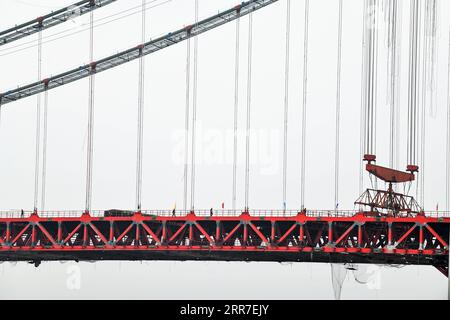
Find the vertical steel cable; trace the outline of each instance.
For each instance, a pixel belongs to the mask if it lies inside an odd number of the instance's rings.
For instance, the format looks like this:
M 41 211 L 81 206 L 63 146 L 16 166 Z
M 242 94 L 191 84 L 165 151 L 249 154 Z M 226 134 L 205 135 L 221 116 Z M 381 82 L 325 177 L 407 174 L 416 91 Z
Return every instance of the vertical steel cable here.
M 394 0 L 389 3 L 389 8 L 388 43 L 388 53 L 387 72 L 388 76 L 387 87 L 387 102 L 390 108 L 389 155 L 389 166 L 392 168 L 398 168 L 399 133 L 398 135 L 399 119 L 399 101 L 400 77 L 399 77 L 401 46 L 401 7 L 401 0 Z
M 237 174 L 237 139 L 238 120 L 239 100 L 239 84 L 240 62 L 240 17 L 238 17 L 236 21 L 236 26 L 235 63 L 235 90 L 234 113 L 234 135 L 233 148 L 233 175 L 232 198 L 232 209 L 235 210 L 236 208 L 236 196 Z
M 369 26 L 366 25 L 367 31 L 368 46 L 366 48 L 366 62 L 368 66 L 365 78 L 365 84 L 367 88 L 366 95 L 366 106 L 367 110 L 366 119 L 366 143 L 365 154 L 374 155 L 376 151 L 376 106 L 377 84 L 377 71 L 378 41 L 378 28 L 379 2 L 376 0 L 370 0 L 368 8 L 369 12 L 365 13 L 371 16 L 370 17 Z
M 95 77 L 94 71 L 91 66 L 91 74 L 89 80 L 89 90 L 88 113 L 88 135 L 87 158 L 87 165 L 86 188 L 86 199 L 85 208 L 86 212 L 90 212 L 92 203 L 92 177 L 93 155 L 94 114 L 94 99 Z M 89 57 L 92 64 L 93 61 L 94 32 L 93 24 L 94 18 L 94 13 L 95 12 L 91 11 L 90 16 L 90 48 Z
M 137 211 L 141 212 L 142 200 L 142 174 L 143 152 L 143 136 L 144 106 L 145 92 L 144 88 L 145 78 L 145 72 L 144 57 L 141 50 L 141 56 L 139 59 L 139 68 L 138 101 L 138 122 L 137 129 L 138 127 L 137 138 L 137 154 L 136 177 L 136 205 Z M 142 0 L 141 35 L 141 43 L 145 44 L 146 26 L 146 12 L 145 8 L 146 4 L 146 0 Z
M 367 104 L 367 87 L 365 81 L 366 81 L 367 65 L 367 46 L 368 42 L 367 35 L 367 20 L 369 0 L 364 0 L 363 11 L 363 21 L 362 48 L 362 52 L 361 75 L 361 100 L 360 123 L 360 159 L 362 159 L 365 153 L 366 145 L 366 136 L 367 128 L 366 124 L 367 110 L 366 106 Z M 364 166 L 362 161 L 360 166 L 359 187 L 359 193 L 362 193 L 364 185 Z
M 450 33 L 449 31 L 448 60 L 448 69 L 447 104 L 447 127 L 446 148 L 446 210 L 450 212 Z
M 283 202 L 283 210 L 286 210 L 287 177 L 287 173 L 288 141 L 288 125 L 289 103 L 289 79 L 290 57 L 290 39 L 291 17 L 291 0 L 287 0 L 287 7 L 286 30 L 286 49 L 285 66 L 285 86 L 284 109 L 284 138 L 283 161 L 283 188 L 282 192 Z
M 245 181 L 245 210 L 248 211 L 249 209 L 249 198 L 250 176 L 250 141 L 251 119 L 251 105 L 252 83 L 252 62 L 253 40 L 253 15 L 252 11 L 249 15 L 249 24 L 248 47 L 248 67 L 247 90 L 247 115 L 246 138 L 246 158 Z
M 48 124 L 47 126 L 48 118 L 48 91 L 47 88 L 44 94 L 44 103 L 43 126 L 43 136 L 42 159 L 42 170 L 41 193 L 41 210 L 43 211 L 45 210 L 46 200 L 46 183 L 47 161 L 47 142 Z
M 425 206 L 424 199 L 425 172 L 426 132 L 426 120 L 427 90 L 428 86 L 427 86 L 429 78 L 431 39 L 430 35 L 431 21 L 431 16 L 432 12 L 430 3 L 428 1 L 424 3 L 425 9 L 424 15 L 423 34 L 424 43 L 423 45 L 422 68 L 422 95 L 421 99 L 420 132 L 420 157 L 419 161 L 421 170 L 418 179 L 418 199 L 422 206 Z
M 40 145 L 41 123 L 41 96 L 39 93 L 37 96 L 36 123 L 36 127 L 35 148 L 35 175 L 34 198 L 34 210 L 37 211 L 38 209 L 39 185 L 40 156 Z M 42 68 L 42 29 L 38 33 L 38 81 L 40 81 L 42 76 L 41 74 Z
M 303 73 L 303 91 L 302 114 L 302 134 L 301 157 L 301 196 L 300 200 L 302 211 L 305 207 L 305 176 L 306 144 L 306 136 L 307 104 L 307 91 L 308 69 L 308 55 L 309 21 L 309 0 L 305 0 L 305 9 L 304 32 L 304 50 Z
M 419 0 L 411 0 L 410 25 L 410 58 L 409 73 L 408 96 L 408 134 L 407 145 L 408 165 L 416 165 L 416 147 L 417 133 L 416 129 L 417 123 L 417 111 L 418 79 L 418 69 L 419 29 L 419 19 L 420 15 Z
M 341 98 L 341 80 L 342 58 L 342 40 L 343 18 L 343 0 L 339 0 L 339 9 L 338 32 L 338 47 L 337 70 L 337 77 L 336 100 L 336 105 L 335 128 L 335 191 L 334 206 L 337 210 L 339 202 L 339 171 L 340 149 L 340 120 Z
M 375 19 L 376 19 L 374 27 L 374 44 L 373 49 L 374 53 L 373 64 L 373 77 L 372 81 L 373 85 L 373 91 L 372 114 L 372 154 L 376 155 L 377 149 L 377 113 L 378 109 L 377 107 L 378 101 L 377 95 L 378 97 L 378 59 L 379 53 L 378 49 L 379 37 L 379 24 L 381 8 L 380 9 L 381 3 L 379 0 L 374 0 L 374 5 L 376 12 Z M 377 180 L 375 180 L 375 185 L 377 184 Z
M 396 107 L 396 115 L 395 119 L 396 123 L 395 138 L 396 151 L 394 159 L 394 168 L 399 168 L 400 156 L 399 157 L 400 145 L 400 135 L 399 131 L 400 125 L 400 106 L 401 96 L 400 92 L 401 84 L 401 60 L 402 50 L 403 42 L 402 44 L 403 30 L 403 0 L 398 0 L 396 20 L 397 20 L 397 25 L 396 30 L 397 38 L 396 47 L 397 45 L 396 54 L 396 84 L 396 99 L 395 103 Z
M 395 150 L 394 145 L 395 115 L 394 108 L 395 104 L 393 95 L 395 82 L 395 69 L 393 65 L 395 62 L 395 46 L 394 42 L 395 25 L 394 18 L 395 20 L 395 10 L 396 0 L 387 3 L 387 47 L 388 51 L 387 56 L 387 75 L 388 79 L 387 84 L 387 104 L 389 107 L 390 114 L 389 121 L 389 167 L 393 169 L 394 163 L 394 156 Z
M 191 157 L 191 211 L 194 211 L 195 207 L 195 163 L 196 159 L 195 155 L 196 151 L 196 131 L 197 109 L 197 102 L 198 80 L 198 36 L 195 36 L 194 41 L 194 56 L 193 95 L 192 120 L 192 135 L 191 139 L 192 144 Z M 199 0 L 195 0 L 195 26 L 197 27 L 198 23 L 199 13 Z
M 429 82 L 430 96 L 429 103 L 430 115 L 435 116 L 436 109 L 435 102 L 435 96 L 437 91 L 435 86 L 436 84 L 436 74 L 437 68 L 436 70 L 437 56 L 437 49 L 438 42 L 436 41 L 438 22 L 437 20 L 438 2 L 437 0 L 433 0 L 431 4 L 430 25 L 430 55 Z
M 184 177 L 183 175 L 184 182 L 183 205 L 183 210 L 187 210 L 187 205 L 188 183 L 188 169 L 189 147 L 189 125 L 190 103 L 190 80 L 191 58 L 191 41 L 190 36 L 185 43 L 187 43 L 186 74 L 186 95 L 185 118 L 185 144 L 184 167 Z

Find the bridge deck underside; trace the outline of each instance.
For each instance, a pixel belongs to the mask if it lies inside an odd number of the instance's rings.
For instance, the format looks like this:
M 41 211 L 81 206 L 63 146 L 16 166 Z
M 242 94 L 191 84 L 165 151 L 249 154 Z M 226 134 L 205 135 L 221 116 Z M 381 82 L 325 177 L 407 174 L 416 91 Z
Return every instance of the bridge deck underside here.
M 440 268 L 448 268 L 448 248 L 450 219 L 420 217 L 408 218 L 374 218 L 358 214 L 353 217 L 309 217 L 300 214 L 293 217 L 253 217 L 244 214 L 237 217 L 199 217 L 192 214 L 185 217 L 162 217 L 137 215 L 129 217 L 93 217 L 86 215 L 76 218 L 41 218 L 35 215 L 20 219 L 0 219 L 0 261 L 90 260 L 214 260 L 225 261 L 332 262 L 433 265 Z

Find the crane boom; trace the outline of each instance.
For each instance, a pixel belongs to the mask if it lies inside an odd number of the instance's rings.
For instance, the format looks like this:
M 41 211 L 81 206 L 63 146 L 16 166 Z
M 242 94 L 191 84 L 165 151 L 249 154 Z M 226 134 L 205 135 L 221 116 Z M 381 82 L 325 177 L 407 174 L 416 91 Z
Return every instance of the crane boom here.
M 166 35 L 108 57 L 100 60 L 71 70 L 55 76 L 8 91 L 4 93 L 0 94 L 0 106 L 6 104 L 61 86 L 87 77 L 93 73 L 98 73 L 118 66 L 136 59 L 142 56 L 153 53 L 181 42 L 187 39 L 209 31 L 234 20 L 241 16 L 244 16 L 276 2 L 279 0 L 251 0 L 246 1 L 235 7 L 198 22 L 197 24 L 188 26 Z
M 47 29 L 65 22 L 75 16 L 80 16 L 117 1 L 118 0 L 83 0 L 72 5 L 50 13 L 27 22 L 13 27 L 9 29 L 0 32 L 0 46 L 7 44 L 31 35 L 45 29 Z

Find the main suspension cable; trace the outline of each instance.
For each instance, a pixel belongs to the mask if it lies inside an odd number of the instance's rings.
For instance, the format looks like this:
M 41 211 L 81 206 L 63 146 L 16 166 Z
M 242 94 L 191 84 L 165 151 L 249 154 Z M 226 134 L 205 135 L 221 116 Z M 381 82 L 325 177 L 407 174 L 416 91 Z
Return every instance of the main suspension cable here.
M 91 10 L 90 17 L 90 41 L 89 56 L 91 63 L 91 67 L 89 81 L 89 90 L 88 113 L 88 135 L 87 158 L 87 163 L 86 186 L 86 198 L 85 209 L 88 214 L 91 210 L 92 200 L 92 184 L 93 150 L 94 119 L 94 98 L 95 76 L 95 66 L 93 62 L 94 30 L 93 25 L 94 18 L 94 14 Z
M 138 122 L 137 129 L 138 127 L 137 138 L 137 154 L 136 177 L 136 207 L 138 212 L 142 211 L 141 210 L 142 202 L 142 174 L 143 152 L 143 125 L 144 118 L 145 80 L 145 72 L 144 57 L 141 49 L 140 53 L 141 55 L 139 59 L 139 68 L 138 101 Z M 146 26 L 146 13 L 145 8 L 146 4 L 146 0 L 142 0 L 141 33 L 141 43 L 145 44 Z
M 287 183 L 287 173 L 288 145 L 288 125 L 289 103 L 289 79 L 290 57 L 290 40 L 291 18 L 291 0 L 287 0 L 287 7 L 286 30 L 286 53 L 285 64 L 285 79 L 284 114 L 284 138 L 283 161 L 283 188 L 282 192 L 283 202 L 283 210 L 286 210 L 286 206 Z
M 236 208 L 236 198 L 237 176 L 237 155 L 238 151 L 237 140 L 238 118 L 239 104 L 239 84 L 240 62 L 240 16 L 236 20 L 236 40 L 235 49 L 235 87 L 234 116 L 234 130 L 233 153 L 233 170 L 232 203 L 232 209 L 235 210 Z
M 245 210 L 248 211 L 249 209 L 249 198 L 250 176 L 250 147 L 251 113 L 251 105 L 252 83 L 252 62 L 253 40 L 253 13 L 249 13 L 249 23 L 248 46 L 248 66 L 247 89 L 247 115 L 246 138 L 246 157 L 245 180 Z
M 191 211 L 194 211 L 195 207 L 195 172 L 196 150 L 196 131 L 197 109 L 197 102 L 198 80 L 198 36 L 194 36 L 194 54 L 193 87 L 193 94 L 192 117 L 192 126 L 191 149 L 192 147 L 191 154 Z M 195 0 L 195 26 L 199 25 L 198 24 L 199 16 L 199 0 Z
M 303 91 L 302 114 L 302 133 L 301 156 L 301 193 L 300 202 L 302 211 L 305 207 L 305 176 L 306 144 L 306 131 L 307 109 L 307 97 L 308 63 L 308 58 L 309 24 L 309 0 L 305 0 L 305 9 L 304 32 L 304 49 L 303 72 Z
M 337 78 L 336 101 L 335 131 L 335 193 L 334 206 L 337 211 L 339 204 L 339 171 L 340 149 L 340 120 L 341 98 L 341 80 L 342 58 L 342 41 L 343 19 L 343 0 L 339 0 L 339 9 L 338 32 L 338 47 L 337 70 Z

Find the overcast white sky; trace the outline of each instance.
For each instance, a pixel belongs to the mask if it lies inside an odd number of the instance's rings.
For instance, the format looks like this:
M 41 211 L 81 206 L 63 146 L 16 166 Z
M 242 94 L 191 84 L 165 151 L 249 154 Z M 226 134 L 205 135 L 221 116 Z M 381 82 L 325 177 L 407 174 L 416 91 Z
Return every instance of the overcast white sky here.
M 48 263 L 37 269 L 25 264 L 0 266 L 0 297 L 127 298 L 333 298 L 329 265 L 298 264 L 180 263 L 170 262 L 116 263 L 81 264 L 82 285 L 80 290 L 67 290 L 66 279 L 70 264 Z M 250 208 L 282 208 L 282 132 L 284 91 L 285 21 L 286 1 L 281 1 L 254 14 L 254 38 L 252 123 L 255 138 L 252 151 Z M 198 152 L 196 202 L 198 208 L 218 207 L 223 201 L 228 209 L 231 205 L 233 104 L 234 98 L 234 22 L 199 37 Z M 184 126 L 186 43 L 176 45 L 146 58 L 146 85 L 143 208 L 167 209 L 182 205 L 183 167 L 179 157 Z M 95 97 L 95 137 L 93 209 L 134 208 L 138 63 L 134 62 L 97 75 Z M 311 2 L 309 64 L 306 203 L 307 208 L 334 209 L 334 119 L 336 76 L 338 0 L 316 0 Z M 49 92 L 49 123 L 47 193 L 47 210 L 83 209 L 87 124 L 88 81 L 83 80 Z M 359 192 L 359 137 L 362 18 L 362 0 L 345 0 L 344 19 L 342 86 L 341 209 L 352 209 Z M 34 146 L 36 98 L 31 97 L 3 107 L 0 134 L 0 208 L 5 209 L 32 209 L 34 193 Z M 445 206 L 445 151 L 448 35 L 450 2 L 441 1 L 438 43 L 437 114 L 427 116 L 427 141 L 425 206 L 432 209 Z M 293 0 L 289 129 L 288 208 L 298 208 L 300 189 L 300 132 L 302 79 L 304 0 Z M 344 288 L 343 298 L 446 298 L 446 279 L 432 267 L 406 267 L 402 269 L 383 269 L 381 290 L 371 290 L 349 278 Z M 84 30 L 88 15 L 44 32 L 44 38 L 68 29 L 77 34 L 43 43 L 43 77 L 53 75 L 88 62 L 88 32 Z M 0 48 L 0 93 L 37 79 L 36 35 Z M 138 44 L 140 40 L 140 15 L 136 14 L 95 28 L 95 60 Z M 193 22 L 194 0 L 173 0 L 148 12 L 147 38 L 153 38 Z M 0 30 L 70 4 L 73 0 L 0 0 Z M 385 102 L 386 90 L 386 68 L 384 38 L 380 36 L 377 156 L 380 164 L 388 164 L 388 107 Z M 408 52 L 409 1 L 404 1 L 401 76 L 402 139 L 400 169 L 406 167 L 406 107 Z M 241 53 L 240 130 L 245 129 L 247 18 L 242 18 Z M 206 17 L 235 5 L 235 0 L 200 0 L 200 17 Z M 97 20 L 139 5 L 141 0 L 121 0 L 94 13 Z M 239 158 L 238 204 L 243 207 L 244 185 L 244 139 L 240 139 Z M 167 283 L 182 284 L 180 290 L 173 290 Z M 28 284 L 25 293 L 20 283 Z M 213 281 L 219 290 L 210 286 Z

